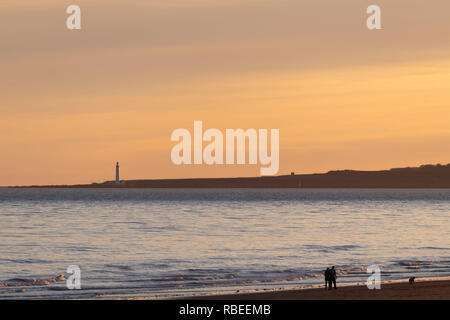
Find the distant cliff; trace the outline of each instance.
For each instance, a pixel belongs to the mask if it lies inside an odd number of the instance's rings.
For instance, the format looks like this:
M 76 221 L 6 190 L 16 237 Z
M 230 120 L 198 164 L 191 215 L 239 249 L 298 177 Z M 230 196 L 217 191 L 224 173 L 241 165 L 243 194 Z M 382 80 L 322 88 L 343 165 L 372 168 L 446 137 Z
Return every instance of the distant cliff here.
M 112 181 L 96 184 L 72 186 L 65 186 L 67 187 L 122 188 L 450 188 L 450 164 L 446 165 L 424 165 L 419 167 L 407 168 L 394 168 L 389 170 L 375 171 L 358 171 L 352 170 L 332 171 L 322 174 L 306 174 L 279 176 L 240 178 L 210 178 L 188 179 L 168 179 L 146 180 L 126 180 L 117 185 Z

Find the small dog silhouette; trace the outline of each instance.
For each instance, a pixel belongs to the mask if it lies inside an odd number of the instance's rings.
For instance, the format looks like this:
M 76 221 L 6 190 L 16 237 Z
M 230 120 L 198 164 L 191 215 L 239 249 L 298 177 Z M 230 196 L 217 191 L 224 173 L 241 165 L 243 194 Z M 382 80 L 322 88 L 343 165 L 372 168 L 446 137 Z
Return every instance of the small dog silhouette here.
M 409 284 L 411 285 L 415 283 L 415 281 L 416 277 L 412 277 L 410 278 L 409 279 Z

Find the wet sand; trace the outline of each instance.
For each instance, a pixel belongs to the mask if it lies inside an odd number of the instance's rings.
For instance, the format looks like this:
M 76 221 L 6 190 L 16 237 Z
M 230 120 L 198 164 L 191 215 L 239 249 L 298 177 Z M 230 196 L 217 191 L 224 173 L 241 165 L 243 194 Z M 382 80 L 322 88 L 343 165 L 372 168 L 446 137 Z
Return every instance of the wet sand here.
M 408 282 L 383 284 L 380 290 L 369 290 L 365 285 L 361 286 L 351 286 L 338 288 L 337 290 L 313 289 L 292 290 L 269 292 L 245 293 L 239 294 L 207 296 L 208 297 L 196 297 L 193 299 L 206 300 L 450 300 L 450 280 L 435 280 L 429 281 L 417 282 L 411 286 Z

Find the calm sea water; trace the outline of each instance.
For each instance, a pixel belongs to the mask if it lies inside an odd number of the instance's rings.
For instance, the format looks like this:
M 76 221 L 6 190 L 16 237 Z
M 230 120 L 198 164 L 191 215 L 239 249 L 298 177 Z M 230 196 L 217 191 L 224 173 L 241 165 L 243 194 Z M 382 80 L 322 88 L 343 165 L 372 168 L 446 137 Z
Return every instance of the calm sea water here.
M 0 299 L 27 298 L 90 298 L 160 297 L 210 293 L 231 290 L 257 290 L 321 284 L 324 267 L 335 265 L 339 271 L 338 282 L 365 282 L 367 275 L 364 268 L 372 264 L 382 265 L 382 280 L 402 279 L 414 275 L 418 277 L 450 276 L 450 190 L 338 189 L 56 189 L 0 189 Z M 81 290 L 67 290 L 65 281 L 54 282 L 50 279 L 65 273 L 68 265 L 78 265 L 81 270 Z

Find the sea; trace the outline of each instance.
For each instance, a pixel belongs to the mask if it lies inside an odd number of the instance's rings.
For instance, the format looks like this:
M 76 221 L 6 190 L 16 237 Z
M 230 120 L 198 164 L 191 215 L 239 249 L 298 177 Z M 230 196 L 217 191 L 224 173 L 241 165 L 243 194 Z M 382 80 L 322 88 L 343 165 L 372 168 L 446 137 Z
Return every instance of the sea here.
M 240 292 L 252 292 L 319 287 L 324 285 L 323 273 L 326 267 L 335 266 L 338 274 L 337 285 L 365 284 L 371 273 L 366 272 L 369 266 L 378 266 L 382 283 L 403 281 L 414 275 L 419 279 L 450 277 L 450 189 L 170 189 L 0 188 L 0 299 L 164 299 Z

